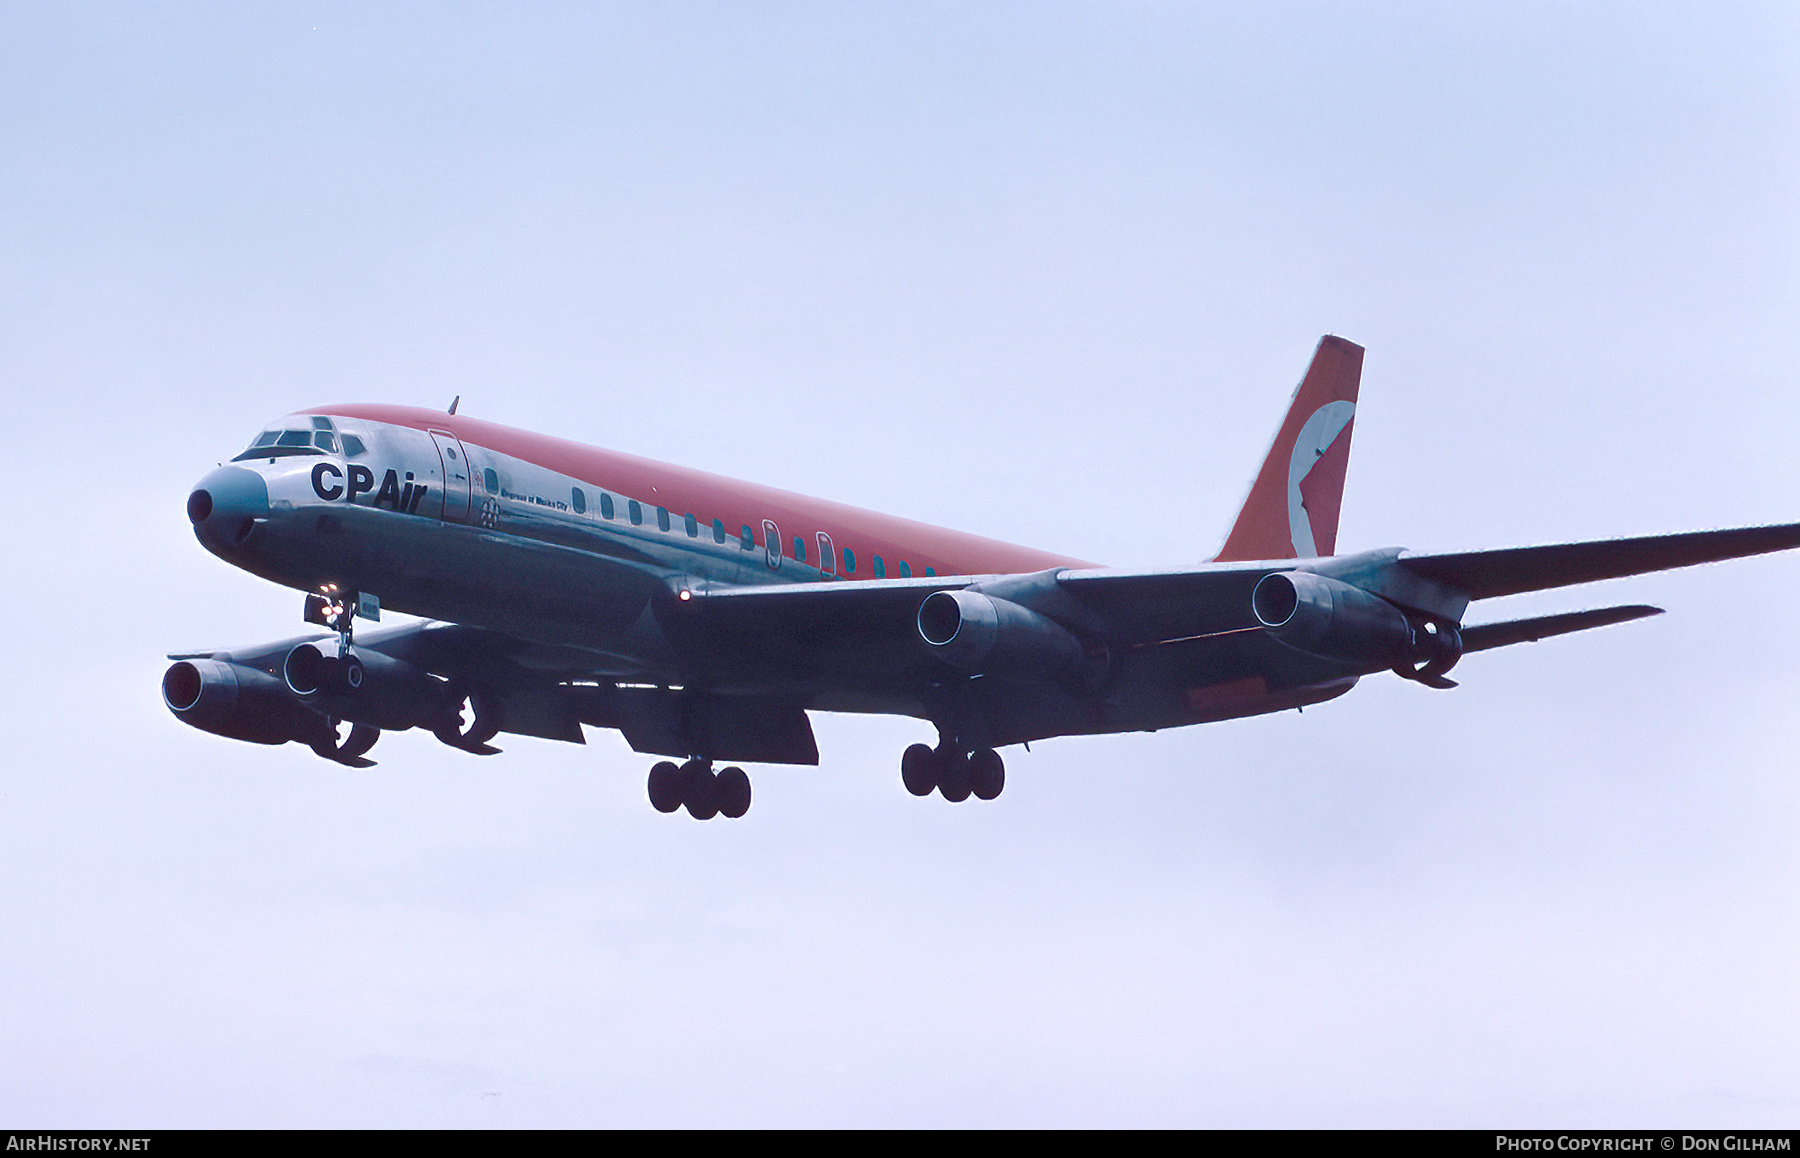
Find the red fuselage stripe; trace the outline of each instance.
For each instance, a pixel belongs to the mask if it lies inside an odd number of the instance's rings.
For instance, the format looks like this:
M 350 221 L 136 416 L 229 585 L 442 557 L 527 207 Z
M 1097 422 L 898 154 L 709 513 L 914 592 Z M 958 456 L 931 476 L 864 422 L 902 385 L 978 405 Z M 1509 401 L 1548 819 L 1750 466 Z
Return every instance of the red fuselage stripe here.
M 677 521 L 692 511 L 699 519 L 703 536 L 710 536 L 712 519 L 723 520 L 729 538 L 737 538 L 743 525 L 751 527 L 760 547 L 763 543 L 762 520 L 774 520 L 783 536 L 782 553 L 791 556 L 793 537 L 805 541 L 808 564 L 818 565 L 816 533 L 828 534 L 840 556 L 846 547 L 857 555 L 855 578 L 873 578 L 872 557 L 884 558 L 887 577 L 899 577 L 901 560 L 919 577 L 930 566 L 939 575 L 1018 573 L 1065 567 L 1088 568 L 1095 564 L 691 469 L 443 412 L 385 404 L 347 404 L 314 408 L 304 413 L 362 419 L 420 430 L 447 430 L 465 442 L 542 467 L 606 491 L 665 507 Z

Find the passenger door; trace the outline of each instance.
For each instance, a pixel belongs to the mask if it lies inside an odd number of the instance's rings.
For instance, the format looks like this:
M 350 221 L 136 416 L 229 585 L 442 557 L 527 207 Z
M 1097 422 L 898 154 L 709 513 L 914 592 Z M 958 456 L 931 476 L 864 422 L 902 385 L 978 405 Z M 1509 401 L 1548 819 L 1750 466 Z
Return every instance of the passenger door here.
M 444 486 L 442 518 L 447 521 L 468 522 L 472 496 L 472 480 L 466 454 L 459 439 L 452 433 L 434 430 L 429 432 L 438 452 L 443 473 Z

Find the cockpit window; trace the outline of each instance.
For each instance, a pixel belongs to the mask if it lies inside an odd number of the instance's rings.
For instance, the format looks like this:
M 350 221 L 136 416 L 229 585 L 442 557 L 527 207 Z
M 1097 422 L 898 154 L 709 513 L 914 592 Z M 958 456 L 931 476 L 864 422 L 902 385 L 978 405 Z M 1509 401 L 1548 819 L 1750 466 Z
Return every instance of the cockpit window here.
M 323 445 L 315 445 L 315 432 L 309 429 L 264 430 L 253 441 L 248 449 L 233 458 L 233 462 L 259 458 L 271 458 L 295 455 L 322 453 Z M 331 433 L 323 431 L 316 437 L 329 440 L 334 437 Z
M 313 435 L 313 446 L 328 453 L 336 454 L 337 450 L 336 438 L 333 432 L 321 429 L 315 431 Z
M 312 416 L 312 426 L 314 430 L 323 431 L 332 431 L 334 428 L 331 418 L 320 416 Z

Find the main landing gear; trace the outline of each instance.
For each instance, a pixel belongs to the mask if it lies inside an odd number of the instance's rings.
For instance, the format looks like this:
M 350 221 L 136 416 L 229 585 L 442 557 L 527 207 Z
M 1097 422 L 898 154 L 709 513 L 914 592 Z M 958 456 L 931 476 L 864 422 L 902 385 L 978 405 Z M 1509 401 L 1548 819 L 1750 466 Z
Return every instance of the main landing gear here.
M 671 813 L 684 806 L 696 820 L 708 820 L 719 814 L 732 819 L 743 817 L 750 806 L 752 795 L 750 779 L 741 767 L 730 766 L 714 774 L 711 760 L 691 759 L 678 766 L 673 761 L 661 761 L 649 773 L 647 788 L 651 804 L 661 813 Z
M 1005 780 L 1004 761 L 993 748 L 979 749 L 972 753 L 941 745 L 937 748 L 915 743 L 904 752 L 901 763 L 901 775 L 904 786 L 915 796 L 927 796 L 935 789 L 949 802 L 962 802 L 972 795 L 983 800 L 993 800 L 1003 791 Z

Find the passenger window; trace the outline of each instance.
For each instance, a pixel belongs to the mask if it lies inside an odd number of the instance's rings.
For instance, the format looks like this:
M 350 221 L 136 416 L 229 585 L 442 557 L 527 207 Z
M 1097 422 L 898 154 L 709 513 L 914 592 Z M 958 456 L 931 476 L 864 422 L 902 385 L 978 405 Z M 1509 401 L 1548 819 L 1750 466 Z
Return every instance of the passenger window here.
M 580 487 L 573 488 L 571 493 L 573 509 L 578 514 L 585 514 L 587 507 L 586 499 L 584 493 Z
M 723 544 L 726 540 L 726 534 L 724 525 L 721 519 L 715 518 L 712 523 L 713 537 L 716 544 Z
M 346 457 L 356 457 L 365 453 L 366 448 L 362 440 L 357 436 L 347 433 L 342 435 L 343 452 Z
M 878 579 L 885 578 L 885 565 L 881 556 L 876 555 L 872 557 L 872 564 L 874 577 Z
M 696 538 L 698 535 L 698 528 L 697 517 L 691 512 L 685 515 L 684 522 L 687 535 L 691 538 Z
M 483 473 L 483 481 L 486 492 L 491 495 L 499 493 L 499 482 L 496 471 L 491 468 L 486 468 Z
M 928 566 L 925 570 L 925 575 L 931 577 L 935 577 L 936 573 L 933 567 Z
M 844 565 L 845 574 L 853 574 L 856 566 L 856 561 L 853 549 L 847 547 L 842 550 Z
M 669 512 L 665 507 L 657 506 L 657 521 L 660 530 L 664 532 L 669 531 L 671 525 Z
M 899 572 L 901 577 L 911 577 L 912 573 L 909 564 L 903 560 L 899 562 Z
M 742 525 L 741 530 L 740 546 L 742 550 L 754 550 L 756 546 L 752 529 L 749 525 Z
M 643 521 L 642 509 L 640 503 L 636 500 L 629 500 L 628 507 L 629 518 L 632 525 L 641 525 Z
M 602 517 L 610 522 L 615 516 L 615 506 L 612 496 L 608 493 L 602 492 L 600 500 L 600 506 Z
M 805 563 L 806 559 L 806 550 L 804 540 L 797 536 L 793 540 L 793 557 L 799 562 Z

